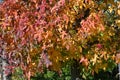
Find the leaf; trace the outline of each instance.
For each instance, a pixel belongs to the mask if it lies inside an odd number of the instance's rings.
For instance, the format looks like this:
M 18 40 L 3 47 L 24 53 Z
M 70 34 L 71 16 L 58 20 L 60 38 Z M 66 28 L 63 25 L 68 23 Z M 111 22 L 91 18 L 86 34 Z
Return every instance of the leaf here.
M 80 54 L 82 51 L 82 47 L 80 45 L 79 48 Z
M 117 54 L 116 57 L 116 63 L 119 63 L 120 61 L 120 54 Z
M 77 14 L 78 12 L 78 6 L 74 5 L 73 7 L 76 12 Z
M 81 62 L 83 66 L 79 68 L 85 69 L 82 73 L 89 71 L 90 73 L 95 69 L 96 73 L 97 72 L 101 69 L 107 69 L 109 60 L 107 59 L 113 60 L 118 49 L 120 48 L 119 45 L 120 40 L 119 39 L 120 35 L 119 34 L 119 26 L 120 22 L 118 17 L 115 17 L 120 15 L 120 13 L 119 9 L 117 9 L 119 6 L 119 2 L 114 2 L 114 0 L 106 0 L 102 1 L 94 0 L 43 0 L 31 0 L 27 1 L 15 0 L 5 0 L 4 2 L 0 4 L 0 45 L 1 51 L 4 50 L 6 51 L 5 59 L 8 61 L 10 66 L 15 66 L 13 67 L 19 66 L 18 64 L 20 64 L 20 66 L 25 74 L 25 75 L 29 80 L 31 75 L 35 74 L 38 70 L 43 71 L 44 67 L 49 68 L 51 68 L 51 70 L 55 70 L 59 72 L 62 67 L 63 64 L 67 64 L 68 62 L 72 63 L 72 60 L 79 60 L 80 58 L 80 64 Z M 75 25 L 76 28 L 73 28 L 74 23 L 79 25 Z M 118 63 L 119 62 L 118 58 L 116 62 Z M 118 25 L 118 28 L 114 27 Z M 85 78 L 87 79 L 86 73 Z M 116 63 L 110 63 L 112 64 L 110 65 L 114 64 Z M 17 63 L 16 65 L 15 63 L 16 61 Z M 101 67 L 98 65 L 102 65 Z M 49 75 L 52 73 L 48 73 Z M 112 12 L 115 11 L 114 13 Z M 27 75 L 29 76 L 28 78 Z

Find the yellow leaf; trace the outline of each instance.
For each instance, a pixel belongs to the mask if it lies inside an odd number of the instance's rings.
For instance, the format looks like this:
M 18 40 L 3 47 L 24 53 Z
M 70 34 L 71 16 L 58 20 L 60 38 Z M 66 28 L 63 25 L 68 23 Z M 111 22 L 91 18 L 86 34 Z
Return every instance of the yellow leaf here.
M 97 74 L 98 72 L 98 68 L 96 66 L 94 70 Z
M 120 9 L 117 11 L 118 15 L 120 15 Z
M 119 28 L 120 28 L 120 20 L 116 20 L 116 23 Z
M 80 54 L 82 51 L 82 47 L 80 45 L 79 48 Z
M 93 59 L 90 60 L 93 62 L 93 65 L 96 63 L 98 56 L 99 55 L 95 54 Z

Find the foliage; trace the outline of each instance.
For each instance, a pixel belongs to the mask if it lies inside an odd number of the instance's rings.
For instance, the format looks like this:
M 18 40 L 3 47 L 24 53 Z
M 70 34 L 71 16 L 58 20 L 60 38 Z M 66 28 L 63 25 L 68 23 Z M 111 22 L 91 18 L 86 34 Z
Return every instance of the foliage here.
M 14 73 L 12 75 L 12 80 L 25 80 L 23 75 L 23 71 L 18 67 L 16 69 L 15 67 Z
M 21 67 L 23 71 L 25 76 L 30 80 L 30 76 L 34 75 L 36 72 L 43 71 L 43 67 L 46 67 L 52 69 L 56 71 L 60 71 L 62 64 L 66 62 L 74 59 L 80 62 L 84 67 L 83 67 L 86 72 L 88 71 L 92 73 L 97 72 L 98 74 L 99 69 L 103 69 L 106 70 L 107 68 L 112 66 L 111 62 L 115 61 L 115 55 L 120 48 L 119 43 L 120 45 L 120 32 L 119 28 L 120 20 L 119 21 L 120 12 L 119 8 L 120 2 L 116 0 L 117 1 L 111 0 L 57 0 L 6 0 L 0 4 L 0 50 L 1 54 L 0 57 L 5 56 L 5 59 L 7 59 L 9 64 L 8 68 L 11 70 L 18 66 L 20 66 Z M 5 54 L 1 53 L 4 51 Z M 115 62 L 119 62 L 119 60 L 118 60 Z
M 67 64 L 67 65 L 63 67 L 62 66 L 61 73 L 58 74 L 58 72 L 49 70 L 46 68 L 44 69 L 43 73 L 36 73 L 33 77 L 32 75 L 31 80 L 71 80 L 71 67 L 70 69 L 71 65 L 69 63 L 68 65 L 69 61 Z M 82 80 L 117 80 L 116 77 L 117 72 L 118 73 L 117 69 L 118 71 L 118 68 L 113 68 L 116 70 L 109 70 L 103 71 L 105 70 L 100 70 L 99 72 L 94 74 L 95 75 L 91 75 L 91 73 L 89 72 L 86 73 L 86 72 L 79 74 L 82 75 L 84 79 Z M 12 80 L 17 80 L 15 79 L 20 80 L 26 80 L 23 75 L 23 73 L 21 69 L 20 68 L 16 68 L 14 73 L 12 75 Z
M 32 75 L 31 80 L 70 80 L 71 79 L 70 72 L 70 65 L 67 65 L 62 68 L 61 73 L 58 74 L 58 72 L 49 70 L 45 68 L 43 73 L 36 73 L 33 77 Z M 19 67 L 14 69 L 16 70 L 15 71 L 12 75 L 12 80 L 26 80 L 24 77 L 23 72 Z

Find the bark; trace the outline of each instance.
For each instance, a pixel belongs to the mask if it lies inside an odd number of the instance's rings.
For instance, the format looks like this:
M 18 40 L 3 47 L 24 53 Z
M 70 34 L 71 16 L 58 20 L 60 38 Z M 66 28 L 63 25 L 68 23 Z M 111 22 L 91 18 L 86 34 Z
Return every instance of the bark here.
M 10 80 L 10 75 L 8 75 L 6 74 L 7 68 L 5 67 L 9 65 L 8 64 L 6 60 L 2 59 L 1 60 L 1 80 Z
M 74 60 L 74 61 L 71 67 L 71 80 L 82 80 L 81 76 L 80 75 L 80 70 L 81 72 L 80 67 L 80 65 L 78 61 Z
M 0 80 L 3 80 L 1 79 L 2 75 L 1 76 L 2 73 L 2 59 L 0 57 Z
M 120 62 L 118 65 L 118 72 L 119 70 L 118 76 L 119 80 L 120 80 Z
M 2 48 L 1 52 L 2 56 L 0 56 L 1 60 L 1 80 L 10 80 L 10 78 L 11 76 L 7 74 L 6 75 L 7 68 L 5 67 L 9 65 L 6 58 L 5 57 L 5 47 L 7 46 L 3 45 L 2 44 Z
M 1 76 L 2 80 L 8 80 L 7 77 L 6 73 L 5 75 L 6 68 L 4 67 L 8 65 L 7 64 L 5 60 L 2 60 L 2 78 Z

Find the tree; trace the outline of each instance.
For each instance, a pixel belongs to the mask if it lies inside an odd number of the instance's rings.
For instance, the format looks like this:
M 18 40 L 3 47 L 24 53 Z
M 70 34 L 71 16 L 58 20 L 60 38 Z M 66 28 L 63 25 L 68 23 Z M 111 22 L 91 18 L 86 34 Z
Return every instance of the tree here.
M 119 32 L 119 25 L 120 23 L 118 17 L 120 15 L 119 11 L 118 6 L 120 3 L 119 1 L 109 0 L 104 0 L 106 1 L 100 0 L 56 0 L 6 0 L 1 4 L 0 5 L 0 39 L 1 45 L 0 50 L 2 50 L 1 54 L 0 56 L 5 59 L 6 59 L 9 65 L 8 67 L 7 74 L 9 70 L 12 71 L 16 66 L 20 66 L 24 72 L 24 75 L 27 76 L 27 79 L 30 80 L 30 76 L 34 75 L 38 70 L 41 71 L 43 70 L 43 66 L 57 71 L 60 71 L 62 64 L 68 61 L 76 61 L 83 67 L 82 71 L 88 71 L 94 74 L 94 72 L 98 72 L 100 68 L 105 70 L 107 69 L 111 69 L 107 67 L 113 67 L 111 64 L 116 61 L 115 60 L 115 56 L 118 49 L 119 50 L 120 35 L 118 34 Z

